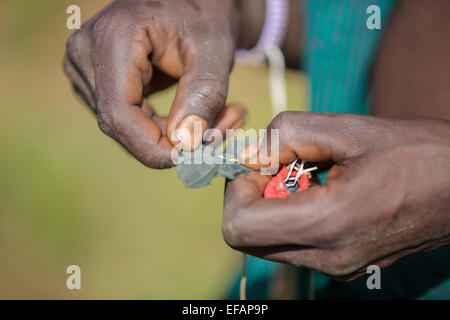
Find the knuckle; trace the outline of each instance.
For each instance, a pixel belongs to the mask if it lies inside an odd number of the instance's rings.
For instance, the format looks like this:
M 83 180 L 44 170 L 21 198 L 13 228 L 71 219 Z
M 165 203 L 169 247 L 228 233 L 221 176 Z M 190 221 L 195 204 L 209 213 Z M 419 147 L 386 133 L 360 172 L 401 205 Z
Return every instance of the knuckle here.
M 126 123 L 119 113 L 108 110 L 106 113 L 104 110 L 98 112 L 97 117 L 98 126 L 103 133 L 120 143 L 138 160 L 144 165 L 150 168 L 160 169 L 172 167 L 173 165 L 170 155 L 170 151 L 158 149 L 158 145 L 150 143 L 145 145 L 138 141 L 130 140 L 126 128 Z
M 69 62 L 67 56 L 66 56 L 63 61 L 63 70 L 66 75 L 70 78 L 72 77 L 72 67 L 71 67 Z
M 82 62 L 88 58 L 90 50 L 89 49 L 89 42 L 86 33 L 85 29 L 82 27 L 81 29 L 76 31 L 73 35 L 70 36 L 66 44 L 66 49 L 67 55 L 72 62 L 76 64 L 82 64 Z
M 141 151 L 141 152 L 133 150 L 129 150 L 134 156 L 137 160 L 141 162 L 143 165 L 149 168 L 156 169 L 162 169 L 171 167 L 173 164 L 170 159 L 170 157 L 166 157 L 163 155 L 158 153 L 152 152 L 145 152 Z
M 170 159 L 171 158 L 155 157 L 148 155 L 141 157 L 138 156 L 140 155 L 136 155 L 136 158 L 144 165 L 149 168 L 156 169 L 164 169 L 173 166 L 173 164 Z
M 287 111 L 283 111 L 283 112 L 278 113 L 272 120 L 270 124 L 269 123 L 269 128 L 272 129 L 279 129 L 281 125 L 282 121 L 283 123 L 283 118 L 285 118 L 285 112 Z
M 80 45 L 81 37 L 82 35 L 81 30 L 78 30 L 72 34 L 67 41 L 66 46 L 66 51 L 70 54 L 71 54 L 75 53 L 78 49 Z
M 356 257 L 356 253 L 352 250 L 341 251 L 332 253 L 328 255 L 328 258 L 326 262 L 326 266 L 323 271 L 327 274 L 334 277 L 344 277 L 356 271 L 357 269 L 356 264 L 357 260 Z
M 211 108 L 224 103 L 225 101 L 225 96 L 223 93 L 223 86 L 219 83 L 203 88 L 197 92 L 197 95 L 202 98 L 201 99 L 203 103 L 206 106 Z
M 267 129 L 269 131 L 273 130 L 277 130 L 279 132 L 279 136 L 280 142 L 289 141 L 291 140 L 291 137 L 288 131 L 289 131 L 289 123 L 290 119 L 295 112 L 291 111 L 284 111 L 279 113 L 278 113 L 269 125 Z
M 295 257 L 287 257 L 286 260 L 287 263 L 293 266 L 298 268 L 299 267 L 303 267 L 304 265 L 301 261 L 301 260 Z
M 289 120 L 295 112 L 296 111 L 284 111 L 277 114 L 272 121 L 269 126 L 272 129 L 280 129 L 286 126 L 289 122 Z
M 108 24 L 108 16 L 110 15 L 102 14 L 94 20 L 89 24 L 89 29 L 91 36 L 95 36 L 101 34 L 107 26 Z
M 115 133 L 113 129 L 113 123 L 111 118 L 107 113 L 100 111 L 99 110 L 97 117 L 98 126 L 103 133 L 109 136 L 114 138 L 115 137 Z
M 224 240 L 230 247 L 235 248 L 237 247 L 237 244 L 235 232 L 235 224 L 232 219 L 224 219 L 222 223 L 222 233 Z
M 196 85 L 197 89 L 194 91 L 193 98 L 191 101 L 192 107 L 196 110 L 198 114 L 206 119 L 211 123 L 215 117 L 225 104 L 226 96 L 226 85 L 220 80 L 215 80 L 211 81 L 211 79 L 203 79 L 201 80 L 196 80 L 198 86 Z M 200 83 L 207 80 L 207 85 L 205 86 Z
M 89 22 L 88 27 L 89 33 L 92 37 L 97 38 L 102 38 L 105 34 L 107 32 L 115 33 L 117 26 L 125 27 L 129 26 L 129 22 L 132 20 L 135 20 L 135 16 L 134 19 L 129 12 L 127 6 L 113 6 L 108 9 L 91 21 Z
M 236 249 L 244 246 L 244 235 L 242 230 L 241 225 L 237 220 L 235 216 L 232 217 L 224 218 L 222 224 L 222 232 L 224 240 L 231 248 Z M 240 214 L 239 212 L 235 212 L 236 216 Z

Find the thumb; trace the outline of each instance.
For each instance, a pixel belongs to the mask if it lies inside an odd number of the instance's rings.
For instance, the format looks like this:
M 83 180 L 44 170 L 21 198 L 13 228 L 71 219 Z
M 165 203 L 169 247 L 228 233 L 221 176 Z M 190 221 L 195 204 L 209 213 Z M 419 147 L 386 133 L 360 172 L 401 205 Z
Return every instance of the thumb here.
M 231 35 L 221 33 L 219 34 L 211 33 L 199 35 L 193 35 L 183 41 L 181 52 L 183 64 L 183 73 L 180 79 L 174 101 L 168 118 L 167 135 L 174 145 L 180 142 L 184 150 L 194 150 L 202 141 L 203 135 L 206 129 L 212 126 L 216 118 L 225 105 L 228 87 L 229 73 L 233 64 L 234 44 Z M 199 134 L 194 134 L 195 128 L 200 126 Z
M 276 165 L 289 163 L 297 159 L 320 162 L 327 161 L 338 163 L 360 152 L 362 144 L 362 132 L 358 132 L 367 117 L 355 115 L 303 112 L 287 111 L 277 115 L 268 126 L 263 137 L 258 141 L 247 146 L 240 155 L 241 161 L 247 166 L 256 170 L 272 165 L 269 160 L 277 159 Z

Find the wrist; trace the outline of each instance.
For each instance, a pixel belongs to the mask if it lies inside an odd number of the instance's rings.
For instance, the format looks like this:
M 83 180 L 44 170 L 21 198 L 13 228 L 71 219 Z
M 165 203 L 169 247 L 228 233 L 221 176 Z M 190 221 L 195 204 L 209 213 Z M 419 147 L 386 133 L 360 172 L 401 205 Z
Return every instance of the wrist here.
M 257 0 L 248 0 L 244 1 L 240 0 L 235 0 L 237 10 L 239 17 L 239 31 L 237 39 L 237 48 L 244 49 L 250 49 L 255 47 L 262 32 L 264 24 L 265 18 L 265 1 Z

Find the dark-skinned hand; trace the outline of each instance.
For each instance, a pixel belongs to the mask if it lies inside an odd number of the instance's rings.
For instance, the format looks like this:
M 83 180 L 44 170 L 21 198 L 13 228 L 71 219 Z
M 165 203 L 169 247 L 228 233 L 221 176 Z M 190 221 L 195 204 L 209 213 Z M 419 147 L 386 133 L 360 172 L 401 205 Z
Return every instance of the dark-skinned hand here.
M 193 135 L 194 121 L 200 121 L 203 132 L 209 127 L 215 127 L 223 131 L 228 128 L 237 128 L 242 124 L 246 109 L 236 103 L 224 108 L 227 92 L 229 75 L 233 62 L 236 40 L 238 14 L 236 14 L 233 0 L 211 0 L 207 1 L 169 0 L 162 1 L 140 0 L 130 1 L 122 0 L 113 2 L 85 23 L 67 42 L 67 50 L 64 60 L 64 69 L 76 91 L 97 115 L 100 129 L 121 144 L 141 162 L 152 168 L 164 168 L 172 165 L 170 153 L 173 146 L 179 142 L 184 150 L 192 150 L 201 143 L 201 137 Z M 178 79 L 178 87 L 168 118 L 158 116 L 146 100 L 150 94 L 174 84 Z
M 450 241 L 450 125 L 448 121 L 420 118 L 400 119 L 342 114 L 329 114 L 294 112 L 285 112 L 276 117 L 267 129 L 280 129 L 280 165 L 288 164 L 298 158 L 331 168 L 323 186 L 315 185 L 304 191 L 290 195 L 287 199 L 263 199 L 262 193 L 271 176 L 260 175 L 257 171 L 242 175 L 226 184 L 223 227 L 224 240 L 233 248 L 266 259 L 314 269 L 340 280 L 349 280 L 365 273 L 368 265 L 375 264 L 383 268 L 405 256 L 447 245 Z M 258 163 L 250 166 L 257 170 L 262 166 Z M 273 152 L 269 144 L 268 153 Z

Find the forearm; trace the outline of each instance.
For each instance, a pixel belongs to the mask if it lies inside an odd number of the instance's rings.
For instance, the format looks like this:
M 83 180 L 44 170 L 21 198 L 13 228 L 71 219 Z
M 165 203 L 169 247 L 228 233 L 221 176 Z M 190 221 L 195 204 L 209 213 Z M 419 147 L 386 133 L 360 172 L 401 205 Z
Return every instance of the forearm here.
M 250 49 L 256 45 L 263 29 L 265 18 L 265 1 L 261 0 L 236 0 L 236 4 L 240 17 L 239 16 L 240 25 L 239 29 L 238 46 L 239 48 Z M 286 63 L 288 67 L 296 68 L 300 67 L 302 47 L 303 47 L 301 27 L 302 29 L 302 24 L 303 0 L 290 0 L 289 7 L 289 18 L 286 35 L 281 48 L 282 49 L 286 59 Z
M 450 10 L 450 2 L 446 0 L 426 1 L 403 1 L 398 2 L 382 38 L 374 67 L 372 90 L 372 110 L 373 114 L 383 116 L 423 116 L 450 119 L 450 62 L 448 58 L 450 54 L 450 21 L 446 15 Z

